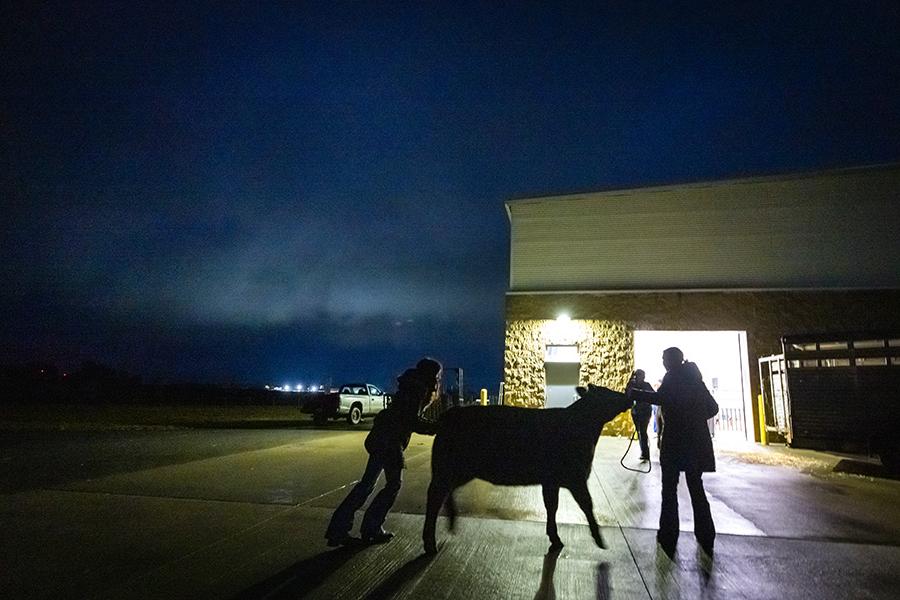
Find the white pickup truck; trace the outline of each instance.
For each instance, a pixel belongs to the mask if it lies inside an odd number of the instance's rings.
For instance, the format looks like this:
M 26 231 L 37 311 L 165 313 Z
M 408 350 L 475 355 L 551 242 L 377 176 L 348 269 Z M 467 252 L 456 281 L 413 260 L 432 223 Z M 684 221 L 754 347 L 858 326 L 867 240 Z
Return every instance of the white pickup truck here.
M 358 425 L 364 417 L 373 416 L 388 406 L 391 398 L 375 385 L 364 383 L 348 383 L 340 386 L 337 392 L 329 393 L 317 393 L 309 394 L 302 405 L 302 412 L 306 414 L 312 414 L 314 421 L 318 424 L 324 424 L 333 419 L 346 418 L 351 425 Z

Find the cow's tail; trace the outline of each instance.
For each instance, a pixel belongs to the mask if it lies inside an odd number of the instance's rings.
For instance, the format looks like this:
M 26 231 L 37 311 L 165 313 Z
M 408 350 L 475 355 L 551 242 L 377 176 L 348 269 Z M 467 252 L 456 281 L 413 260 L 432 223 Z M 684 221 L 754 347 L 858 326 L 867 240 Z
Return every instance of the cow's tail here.
M 456 520 L 457 514 L 457 510 L 454 498 L 454 493 L 451 489 L 447 496 L 445 505 L 446 509 L 446 514 L 448 518 L 449 531 L 455 531 Z

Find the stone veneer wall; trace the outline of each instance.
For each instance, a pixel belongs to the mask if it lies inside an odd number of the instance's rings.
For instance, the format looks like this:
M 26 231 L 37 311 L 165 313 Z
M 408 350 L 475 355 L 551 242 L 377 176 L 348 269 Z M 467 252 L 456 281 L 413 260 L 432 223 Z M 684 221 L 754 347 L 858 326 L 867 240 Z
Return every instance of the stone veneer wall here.
M 508 405 L 539 408 L 545 405 L 545 347 L 549 344 L 578 345 L 581 360 L 578 385 L 597 384 L 617 390 L 623 390 L 633 369 L 634 339 L 633 332 L 624 322 L 592 319 L 573 321 L 562 325 L 554 319 L 522 319 L 507 321 L 506 334 L 504 379 L 505 383 L 504 403 Z M 629 413 L 623 413 L 605 427 L 602 433 L 614 435 L 631 435 L 633 428 Z
M 791 334 L 900 331 L 900 289 L 877 290 L 827 290 L 679 292 L 508 294 L 506 304 L 507 329 L 506 364 L 507 389 L 515 389 L 517 394 L 540 392 L 533 397 L 543 399 L 543 356 L 538 370 L 534 363 L 534 345 L 542 342 L 533 332 L 529 338 L 532 366 L 530 370 L 520 368 L 519 352 L 527 345 L 518 328 L 529 329 L 520 323 L 545 322 L 563 311 L 571 316 L 574 324 L 578 321 L 616 323 L 630 330 L 735 330 L 747 332 L 752 399 L 759 393 L 757 358 L 781 352 L 780 337 Z M 630 370 L 634 351 L 629 349 L 627 357 L 619 356 L 617 364 L 625 365 L 623 371 Z M 753 401 L 754 421 L 759 418 Z M 522 405 L 542 406 L 542 401 Z

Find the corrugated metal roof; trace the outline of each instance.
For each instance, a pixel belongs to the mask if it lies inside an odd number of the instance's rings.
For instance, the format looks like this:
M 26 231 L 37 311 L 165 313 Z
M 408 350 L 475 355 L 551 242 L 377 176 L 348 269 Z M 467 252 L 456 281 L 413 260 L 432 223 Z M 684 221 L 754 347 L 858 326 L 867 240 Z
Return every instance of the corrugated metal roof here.
M 510 290 L 649 289 L 812 287 L 879 287 L 900 285 L 900 164 L 805 175 L 772 177 L 514 200 L 506 203 L 511 225 Z

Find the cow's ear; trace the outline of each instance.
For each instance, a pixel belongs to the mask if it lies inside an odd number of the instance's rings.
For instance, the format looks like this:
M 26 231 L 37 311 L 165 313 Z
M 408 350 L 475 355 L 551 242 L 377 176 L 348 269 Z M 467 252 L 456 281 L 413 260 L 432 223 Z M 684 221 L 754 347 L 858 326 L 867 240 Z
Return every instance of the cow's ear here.
M 576 387 L 576 391 L 579 396 L 580 397 L 584 397 L 587 392 L 586 388 L 581 386 L 577 386 L 579 387 Z

